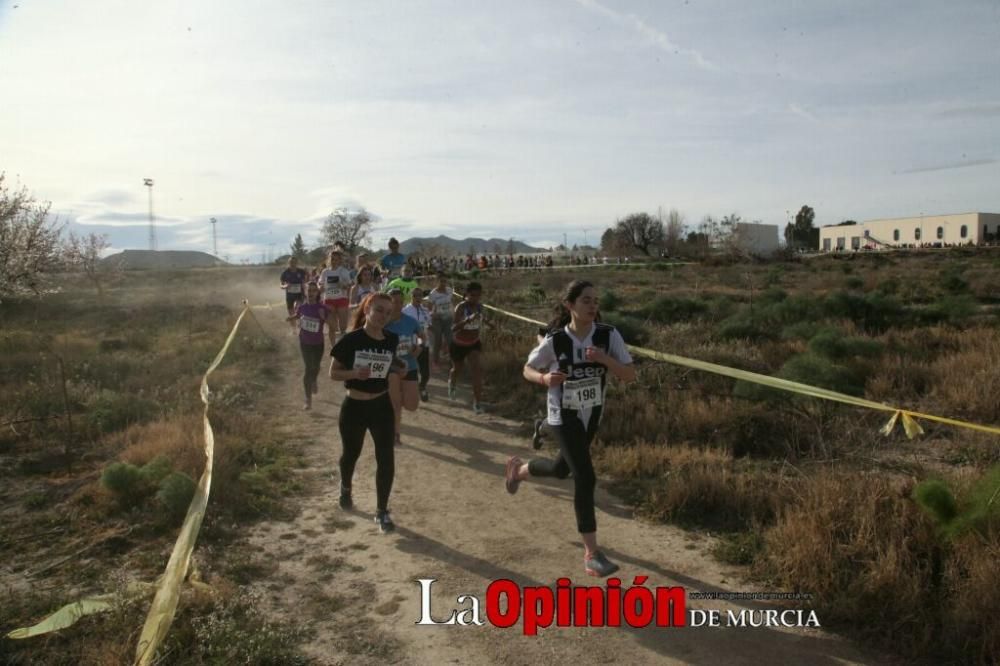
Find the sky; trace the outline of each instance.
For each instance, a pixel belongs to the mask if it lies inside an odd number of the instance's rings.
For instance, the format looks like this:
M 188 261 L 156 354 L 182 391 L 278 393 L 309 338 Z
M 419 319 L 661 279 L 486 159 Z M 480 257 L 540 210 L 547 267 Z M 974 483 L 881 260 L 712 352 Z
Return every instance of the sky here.
M 113 250 L 148 247 L 149 193 L 142 180 L 150 177 L 159 249 L 212 250 L 210 217 L 217 218 L 219 255 L 237 261 L 284 253 L 297 232 L 313 246 L 325 217 L 334 209 L 364 207 L 376 217 L 375 245 L 393 236 L 511 237 L 536 245 L 594 242 L 615 220 L 634 212 L 677 209 L 692 227 L 706 215 L 731 215 L 783 226 L 803 204 L 813 207 L 818 223 L 976 211 L 1000 213 L 1000 1 L 833 1 L 572 0 L 438 1 L 186 0 L 164 3 L 106 0 L 0 0 L 0 167 L 11 185 L 23 184 L 73 230 L 107 234 Z

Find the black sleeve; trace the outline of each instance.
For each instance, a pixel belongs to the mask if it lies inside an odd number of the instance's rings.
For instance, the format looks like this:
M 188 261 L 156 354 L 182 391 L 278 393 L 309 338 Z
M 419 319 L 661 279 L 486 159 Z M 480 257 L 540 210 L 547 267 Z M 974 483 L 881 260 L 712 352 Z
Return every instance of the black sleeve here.
M 342 337 L 332 348 L 329 355 L 339 362 L 346 368 L 352 368 L 354 359 L 355 346 L 353 342 L 353 337 L 349 334 Z

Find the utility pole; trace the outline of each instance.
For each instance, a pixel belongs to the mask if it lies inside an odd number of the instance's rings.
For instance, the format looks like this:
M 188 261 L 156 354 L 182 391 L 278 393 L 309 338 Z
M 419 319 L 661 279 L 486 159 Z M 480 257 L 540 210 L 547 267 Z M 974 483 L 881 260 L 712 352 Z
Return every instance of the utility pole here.
M 213 256 L 218 257 L 216 228 L 217 219 L 213 217 L 209 219 L 212 226 L 213 255 Z
M 149 245 L 149 250 L 153 251 L 157 250 L 157 243 L 153 211 L 152 194 L 152 190 L 154 183 L 153 179 L 149 178 L 144 178 L 144 186 L 148 187 L 149 215 L 149 237 L 148 241 Z

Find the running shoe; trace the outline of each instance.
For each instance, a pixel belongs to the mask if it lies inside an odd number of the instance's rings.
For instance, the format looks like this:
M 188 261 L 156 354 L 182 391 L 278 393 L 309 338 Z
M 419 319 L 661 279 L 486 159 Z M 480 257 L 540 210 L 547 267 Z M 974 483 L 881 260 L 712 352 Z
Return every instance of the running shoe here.
M 541 449 L 542 444 L 542 435 L 541 431 L 542 427 L 545 422 L 545 419 L 536 419 L 534 427 L 534 431 L 532 441 L 532 445 L 535 450 Z
M 449 399 L 453 401 L 456 397 L 456 390 L 452 382 L 448 382 L 448 386 L 447 390 Z
M 377 512 L 374 520 L 377 525 L 381 533 L 388 533 L 394 531 L 395 526 L 390 516 L 390 512 L 388 510 Z
M 601 577 L 606 577 L 614 573 L 619 570 L 619 565 L 612 563 L 602 552 L 596 552 L 588 558 L 585 554 L 584 563 L 586 573 L 592 576 Z
M 420 395 L 421 401 L 426 402 L 430 401 L 429 400 L 429 394 L 425 387 L 420 390 Z
M 339 503 L 340 507 L 344 509 L 349 509 L 353 508 L 353 503 L 351 493 L 351 489 L 341 486 L 340 492 Z
M 506 465 L 505 480 L 505 485 L 506 489 L 509 494 L 515 494 L 519 487 L 521 480 L 517 477 L 518 471 L 524 462 L 518 457 L 513 455 L 508 461 Z
M 311 399 L 307 398 L 303 406 L 303 410 L 307 411 L 311 409 Z
M 485 410 L 481 403 L 477 402 L 473 402 L 473 410 L 475 414 L 481 414 L 485 413 Z

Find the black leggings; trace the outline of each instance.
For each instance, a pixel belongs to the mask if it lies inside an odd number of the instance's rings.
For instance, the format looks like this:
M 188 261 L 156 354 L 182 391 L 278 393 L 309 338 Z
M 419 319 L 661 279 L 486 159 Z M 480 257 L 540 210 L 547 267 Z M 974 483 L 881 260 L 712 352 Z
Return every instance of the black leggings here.
M 324 344 L 307 344 L 300 341 L 300 348 L 305 367 L 305 371 L 303 377 L 303 383 L 306 397 L 309 398 L 312 394 L 312 387 L 316 384 L 323 357 L 324 348 Z
M 419 387 L 421 390 L 425 389 L 430 378 L 429 359 L 429 352 L 428 348 L 424 347 L 417 359 L 418 363 L 420 380 Z
M 572 472 L 575 487 L 574 498 L 574 506 L 579 533 L 596 532 L 596 522 L 594 502 L 596 478 L 590 454 L 590 445 L 596 433 L 597 418 L 592 414 L 590 427 L 586 429 L 575 413 L 570 416 L 564 415 L 562 425 L 549 425 L 550 430 L 559 442 L 560 455 L 556 460 L 544 459 L 534 459 L 529 462 L 529 473 L 534 476 L 564 479 Z
M 339 418 L 339 427 L 342 443 L 342 454 L 339 462 L 342 486 L 351 488 L 354 469 L 362 450 L 366 430 L 371 432 L 374 443 L 377 468 L 376 475 L 377 509 L 381 511 L 386 510 L 394 478 L 394 440 L 395 430 L 394 411 L 388 393 L 370 400 L 357 400 L 346 396 L 343 401 Z

